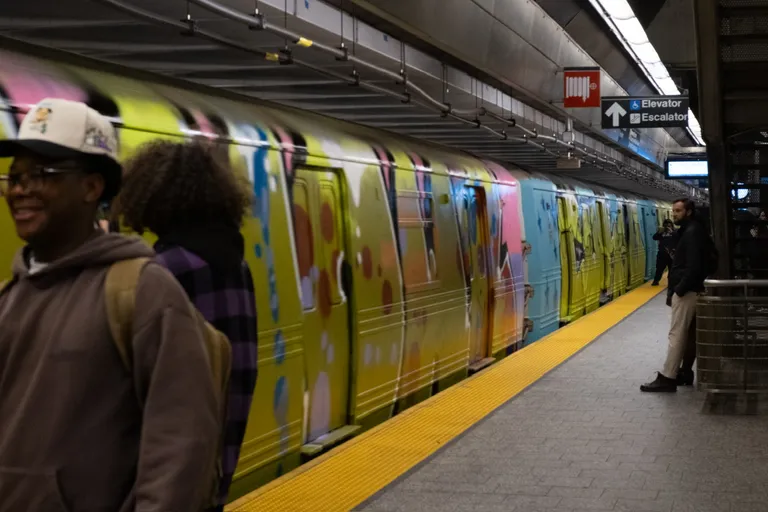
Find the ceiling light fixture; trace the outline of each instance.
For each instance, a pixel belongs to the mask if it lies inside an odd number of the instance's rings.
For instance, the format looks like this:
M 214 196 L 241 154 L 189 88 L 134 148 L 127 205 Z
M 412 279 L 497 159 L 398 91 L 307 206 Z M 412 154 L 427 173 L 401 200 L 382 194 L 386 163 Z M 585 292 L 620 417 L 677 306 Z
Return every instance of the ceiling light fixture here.
M 660 94 L 667 95 L 680 95 L 679 90 L 654 47 L 648 38 L 646 33 L 627 0 L 589 0 L 595 9 L 603 18 L 650 81 Z M 697 143 L 704 146 L 705 144 L 702 138 L 700 125 L 693 112 L 689 108 L 688 119 L 688 132 Z

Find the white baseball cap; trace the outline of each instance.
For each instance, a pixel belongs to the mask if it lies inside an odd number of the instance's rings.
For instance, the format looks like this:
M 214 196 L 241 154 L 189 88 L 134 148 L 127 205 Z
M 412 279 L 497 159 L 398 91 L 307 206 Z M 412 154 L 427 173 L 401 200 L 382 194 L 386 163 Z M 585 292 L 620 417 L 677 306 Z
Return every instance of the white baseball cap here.
M 63 99 L 47 98 L 37 103 L 27 114 L 22 122 L 16 140 L 0 140 L 0 157 L 14 157 L 21 148 L 56 160 L 83 159 L 93 162 L 92 171 L 104 175 L 105 183 L 104 199 L 110 199 L 116 195 L 121 185 L 122 169 L 117 157 L 118 146 L 116 132 L 110 121 L 95 110 L 82 103 Z

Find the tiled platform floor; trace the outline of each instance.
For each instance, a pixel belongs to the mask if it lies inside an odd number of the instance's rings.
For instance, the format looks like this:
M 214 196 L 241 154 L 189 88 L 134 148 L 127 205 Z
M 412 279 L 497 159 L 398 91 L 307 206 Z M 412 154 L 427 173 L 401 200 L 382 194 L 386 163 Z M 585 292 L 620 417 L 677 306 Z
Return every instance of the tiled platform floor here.
M 665 354 L 669 314 L 662 294 L 433 457 L 357 508 L 364 512 L 491 511 L 549 512 L 584 511 L 739 512 L 768 511 L 768 417 L 711 416 L 700 412 L 705 397 L 691 388 L 680 388 L 676 394 L 649 395 L 639 392 L 639 384 L 653 377 Z

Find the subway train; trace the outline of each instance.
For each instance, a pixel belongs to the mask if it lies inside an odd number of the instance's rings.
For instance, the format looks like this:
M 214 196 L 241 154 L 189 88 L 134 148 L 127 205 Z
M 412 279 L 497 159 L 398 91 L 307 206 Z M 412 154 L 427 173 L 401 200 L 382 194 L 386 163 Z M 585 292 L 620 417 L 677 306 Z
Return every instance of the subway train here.
M 129 157 L 142 143 L 158 137 L 180 141 L 197 137 L 210 138 L 235 171 L 248 178 L 253 194 L 252 206 L 243 228 L 247 257 L 256 285 L 259 338 L 259 377 L 232 495 L 233 499 L 332 447 L 590 312 L 652 278 L 657 244 L 651 239 L 672 205 L 553 175 L 537 174 L 391 133 L 144 74 L 82 59 L 0 49 L 0 138 L 14 138 L 25 111 L 45 96 L 82 101 L 113 119 L 118 130 L 121 158 Z M 9 277 L 12 256 L 20 246 L 4 201 L 0 209 L 0 280 Z M 0 160 L 0 173 L 8 172 L 8 159 Z

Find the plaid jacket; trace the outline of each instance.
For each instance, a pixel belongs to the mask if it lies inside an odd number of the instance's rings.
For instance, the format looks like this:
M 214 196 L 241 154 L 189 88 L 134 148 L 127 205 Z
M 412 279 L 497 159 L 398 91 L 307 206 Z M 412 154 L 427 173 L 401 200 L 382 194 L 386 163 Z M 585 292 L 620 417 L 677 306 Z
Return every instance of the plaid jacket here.
M 224 445 L 222 454 L 223 470 L 223 479 L 220 483 L 219 505 L 224 505 L 237 463 L 245 431 L 257 377 L 257 319 L 253 280 L 247 264 L 243 260 L 240 267 L 226 273 L 213 272 L 208 263 L 193 253 L 181 247 L 164 245 L 156 246 L 157 256 L 156 260 L 173 274 L 185 290 L 191 300 L 208 322 L 227 336 L 232 345 L 232 362 L 227 421 L 224 427 Z

